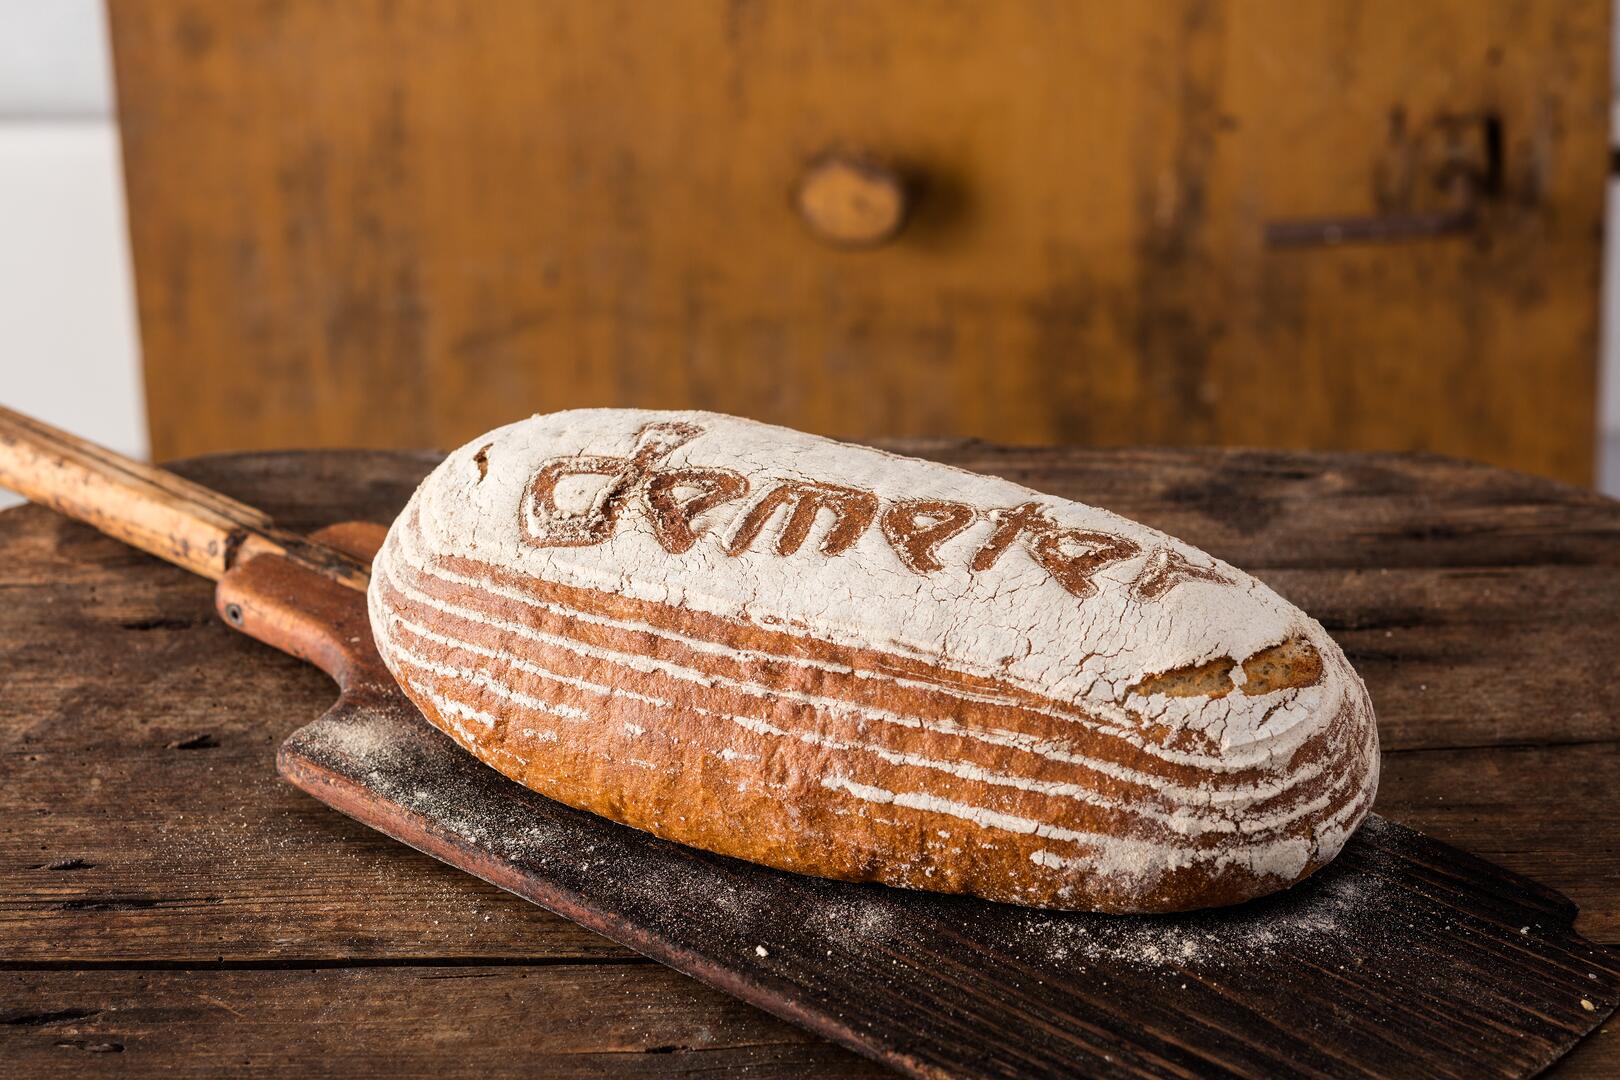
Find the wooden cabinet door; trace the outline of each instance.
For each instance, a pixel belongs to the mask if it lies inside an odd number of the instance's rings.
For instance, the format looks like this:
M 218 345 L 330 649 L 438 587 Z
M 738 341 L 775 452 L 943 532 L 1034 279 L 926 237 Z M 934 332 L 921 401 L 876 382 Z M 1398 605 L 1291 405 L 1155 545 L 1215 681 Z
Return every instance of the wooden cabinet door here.
M 153 446 L 158 456 L 281 445 L 448 445 L 532 411 L 605 404 L 716 408 L 840 436 L 966 434 L 1013 442 L 1194 443 L 1437 450 L 1586 482 L 1592 474 L 1601 211 L 1607 159 L 1607 0 L 1381 0 L 1107 3 L 1055 0 L 552 2 L 517 0 L 235 3 L 111 0 Z M 831 155 L 877 169 L 903 189 L 907 219 L 894 237 L 865 247 L 827 242 L 797 205 L 808 170 Z

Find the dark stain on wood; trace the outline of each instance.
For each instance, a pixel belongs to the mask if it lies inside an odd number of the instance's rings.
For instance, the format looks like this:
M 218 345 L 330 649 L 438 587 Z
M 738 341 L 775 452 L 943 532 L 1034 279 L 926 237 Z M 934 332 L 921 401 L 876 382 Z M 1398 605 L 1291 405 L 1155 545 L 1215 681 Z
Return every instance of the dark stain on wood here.
M 70 871 L 94 868 L 95 864 L 79 858 L 63 858 L 46 863 L 33 865 L 28 869 L 40 869 L 52 871 Z
M 210 732 L 205 732 L 166 742 L 165 747 L 169 749 L 189 750 L 218 748 L 220 744 L 216 736 Z
M 119 624 L 122 629 L 134 631 L 169 630 L 180 630 L 189 629 L 198 624 L 185 619 L 161 616 L 144 618 L 126 621 Z
M 58 911 L 91 911 L 100 912 L 149 910 L 157 907 L 164 902 L 157 898 L 138 896 L 109 897 L 105 896 L 73 899 L 61 901 L 54 905 Z
M 1219 475 L 1196 484 L 1172 486 L 1162 493 L 1164 499 L 1202 514 L 1244 535 L 1253 535 L 1262 531 L 1284 507 L 1274 498 L 1255 490 L 1254 485 L 1243 478 L 1229 479 Z
M 41 1027 L 64 1024 L 91 1018 L 99 1014 L 101 1010 L 85 1009 L 64 1009 L 48 1012 L 0 1014 L 0 1026 L 25 1027 Z

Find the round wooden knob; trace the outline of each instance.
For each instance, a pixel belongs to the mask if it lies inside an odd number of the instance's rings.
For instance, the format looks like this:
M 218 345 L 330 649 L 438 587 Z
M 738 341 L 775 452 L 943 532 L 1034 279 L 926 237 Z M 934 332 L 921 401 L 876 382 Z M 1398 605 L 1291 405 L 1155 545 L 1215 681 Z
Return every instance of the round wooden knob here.
M 908 201 L 903 182 L 892 170 L 863 159 L 842 155 L 822 157 L 806 170 L 797 190 L 797 204 L 800 214 L 813 233 L 826 242 L 839 246 L 866 247 L 880 244 L 893 237 L 904 224 Z

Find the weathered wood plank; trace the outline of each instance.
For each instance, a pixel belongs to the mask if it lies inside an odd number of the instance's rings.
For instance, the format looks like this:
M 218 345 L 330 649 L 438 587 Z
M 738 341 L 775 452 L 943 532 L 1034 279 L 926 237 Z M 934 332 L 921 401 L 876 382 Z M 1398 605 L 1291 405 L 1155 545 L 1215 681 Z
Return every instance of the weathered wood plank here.
M 37 963 L 94 960 L 194 963 L 213 960 L 621 957 L 619 948 L 500 892 L 424 858 L 323 808 L 274 778 L 274 742 L 261 733 L 242 744 L 228 731 L 214 748 L 168 749 L 166 743 L 209 733 L 177 726 L 152 732 L 152 744 L 71 752 L 64 745 L 7 750 L 0 762 L 11 777 L 0 830 L 0 961 Z M 1597 745 L 1386 754 L 1379 812 L 1569 894 L 1582 910 L 1576 928 L 1596 940 L 1620 943 L 1620 859 L 1607 809 L 1620 787 L 1620 745 Z
M 322 674 L 219 625 L 206 584 L 52 514 L 24 507 L 0 516 L 0 669 L 8 679 L 0 705 L 0 759 L 9 768 L 0 833 L 7 885 L 0 903 L 8 959 L 122 958 L 140 960 L 623 955 L 615 946 L 414 855 L 316 806 L 272 778 L 278 740 L 330 705 L 334 688 Z M 1282 567 L 1262 574 L 1329 624 L 1371 683 L 1386 749 L 1614 739 L 1620 719 L 1617 682 L 1607 678 L 1620 629 L 1620 589 L 1611 584 L 1620 505 L 1532 478 L 1443 461 L 1223 452 L 1035 451 L 934 444 L 935 455 L 1164 520 L 1196 542 L 1258 543 L 1281 528 L 1294 531 L 1282 549 L 1330 552 L 1343 518 L 1330 511 L 1341 503 L 1383 504 L 1382 521 L 1432 521 L 1438 540 L 1412 534 L 1377 547 L 1393 569 Z M 1591 820 L 1606 791 L 1620 790 L 1620 771 L 1608 749 L 1577 748 L 1386 757 L 1383 812 L 1564 890 L 1584 908 L 1580 928 L 1601 940 L 1620 941 L 1620 883 L 1609 831 Z M 186 472 L 304 529 L 352 516 L 390 517 L 436 454 L 257 455 L 195 463 Z M 1428 547 L 1460 543 L 1443 527 L 1482 506 L 1535 508 L 1543 523 L 1492 539 L 1510 561 L 1559 540 L 1557 513 L 1584 523 L 1589 537 L 1561 563 L 1480 571 L 1426 563 Z M 1247 534 L 1163 492 L 1225 490 L 1234 505 L 1292 485 L 1303 490 Z M 63 860 L 95 864 L 81 869 L 42 869 Z
M 538 796 L 486 768 L 421 719 L 403 698 L 371 692 L 351 696 L 283 744 L 278 763 L 285 776 L 342 812 L 710 984 L 916 1076 L 1269 1075 L 1293 1071 L 1356 1078 L 1406 1069 L 1437 1076 L 1530 1076 L 1546 1067 L 1611 1012 L 1620 993 L 1620 956 L 1569 932 L 1575 905 L 1543 886 L 1373 815 L 1328 868 L 1286 892 L 1238 907 L 1154 918 L 1047 912 L 957 897 L 863 886 L 774 871 L 669 843 Z
M 0 1071 L 16 1076 L 172 1075 L 186 1077 L 242 1076 L 303 1078 L 312 1075 L 456 1078 L 516 1074 L 565 1078 L 629 1074 L 657 1077 L 721 1073 L 763 1077 L 871 1077 L 891 1075 L 849 1053 L 655 964 L 643 962 L 627 965 L 395 967 L 312 970 L 0 972 Z
M 1539 709 L 1558 701 L 1558 737 L 1576 740 L 1613 737 L 1620 729 L 1620 681 L 1600 677 L 1620 645 L 1620 503 L 1528 477 L 1442 460 L 1228 452 L 1051 452 L 938 444 L 925 448 L 945 461 L 1019 478 L 1046 490 L 1094 501 L 1167 529 L 1256 573 L 1317 616 L 1340 638 L 1372 686 L 1386 745 L 1398 748 L 1539 740 Z M 304 529 L 355 516 L 389 520 L 432 457 L 355 457 L 348 475 L 317 455 L 272 465 L 268 459 L 242 459 L 239 474 L 213 476 L 219 484 L 256 486 L 271 513 Z M 14 551 L 43 561 L 0 568 L 0 584 L 89 584 L 144 561 L 66 523 L 36 515 L 33 527 L 7 537 Z M 197 586 L 148 574 L 138 579 L 156 588 L 193 589 Z M 34 606 L 57 616 L 66 609 L 52 597 Z M 215 473 L 205 461 L 192 468 L 203 479 Z M 16 629 L 13 638 L 34 640 L 39 632 Z M 313 469 L 305 478 L 291 462 Z
M 11 965 L 308 963 L 626 959 L 624 950 L 340 818 L 272 778 L 279 738 L 332 702 L 326 677 L 218 625 L 205 584 L 52 514 L 25 507 L 0 517 L 0 770 L 0 962 Z M 1576 926 L 1593 939 L 1620 943 L 1620 863 L 1606 806 L 1620 786 L 1616 691 L 1610 688 L 1620 559 L 1620 505 L 1572 488 L 1444 460 L 1236 452 L 1010 450 L 971 444 L 930 444 L 930 454 L 1115 508 L 1179 533 L 1262 575 L 1325 620 L 1371 682 L 1387 749 L 1380 812 L 1567 893 L 1584 911 Z M 356 516 L 387 520 L 437 455 L 354 454 L 256 455 L 191 463 L 185 472 L 302 530 Z M 1600 1033 L 1577 1053 L 1576 1069 L 1613 1070 Z M 391 1029 L 372 1027 L 370 1045 L 385 1054 Z
M 1000 475 L 1035 488 L 1101 506 L 1194 541 L 1223 558 L 1250 569 L 1342 567 L 1368 569 L 1552 564 L 1613 565 L 1620 561 L 1620 503 L 1588 490 L 1437 455 L 1315 454 L 1286 451 L 1140 448 L 1099 451 L 1008 447 L 977 443 L 912 441 L 894 445 L 968 469 Z
M 1613 1016 L 1543 1075 L 1561 1080 L 1612 1080 L 1620 1066 L 1620 1028 L 1620 1012 Z
M 1377 714 L 1381 743 L 1393 750 L 1620 739 L 1620 679 L 1613 678 L 1613 657 L 1620 656 L 1620 567 L 1532 566 L 1509 567 L 1323 570 L 1262 570 L 1260 577 L 1324 624 L 1368 684 Z
M 1620 945 L 1620 847 L 1614 809 L 1620 790 L 1620 742 L 1579 745 L 1513 747 L 1385 753 L 1377 812 L 1562 892 L 1580 908 L 1576 929 L 1594 939 Z
M 1262 571 L 1269 583 L 1324 623 L 1368 683 L 1378 714 L 1383 745 L 1392 749 L 1620 738 L 1620 682 L 1606 677 L 1620 644 L 1620 568 L 1563 567 L 1508 570 Z M 85 570 L 74 580 L 0 586 L 13 601 L 0 612 L 0 656 L 9 666 L 17 707 L 55 716 L 80 688 L 91 694 L 119 673 L 132 676 L 183 652 L 243 681 L 221 692 L 250 709 L 256 700 L 285 701 L 292 721 L 301 707 L 312 716 L 324 711 L 329 683 L 288 660 L 272 660 L 216 623 L 206 585 L 153 568 L 136 579 L 95 588 L 98 574 Z M 136 693 L 128 704 L 168 708 L 162 682 Z M 63 649 L 97 658 L 97 668 L 61 665 Z M 167 670 L 153 673 L 159 681 L 180 676 Z
M 0 758 L 18 781 L 4 800 L 5 823 L 0 832 L 0 963 L 288 961 L 424 958 L 624 958 L 626 952 L 595 935 L 414 853 L 333 813 L 275 778 L 273 744 L 261 743 L 252 759 L 201 749 L 171 752 L 172 766 L 151 758 L 121 764 L 114 756 L 91 763 L 44 752 Z M 58 784 L 41 784 L 27 778 L 58 762 L 65 771 Z
M 960 440 L 887 440 L 876 444 L 1007 479 L 1109 509 L 1181 536 L 1247 569 L 1620 565 L 1620 503 L 1588 490 L 1442 456 L 1204 449 L 1015 447 Z M 171 465 L 177 472 L 265 510 L 281 525 L 303 531 L 355 517 L 389 520 L 442 455 L 432 451 L 290 452 L 208 456 Z M 52 563 L 65 571 L 78 563 L 72 540 L 93 534 L 72 530 L 45 536 L 8 536 L 7 543 L 47 544 L 38 554 L 48 558 L 58 543 L 70 545 Z

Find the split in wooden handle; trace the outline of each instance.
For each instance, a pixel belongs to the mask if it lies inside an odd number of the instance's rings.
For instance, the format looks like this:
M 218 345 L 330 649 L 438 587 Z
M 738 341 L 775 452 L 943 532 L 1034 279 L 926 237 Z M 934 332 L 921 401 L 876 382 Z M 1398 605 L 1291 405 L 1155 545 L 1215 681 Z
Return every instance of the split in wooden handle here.
M 364 590 L 370 574 L 366 562 L 276 526 L 265 513 L 162 469 L 137 462 L 0 405 L 0 484 L 35 502 L 87 523 L 115 538 L 215 581 L 235 566 L 261 554 L 275 554 L 351 588 Z

